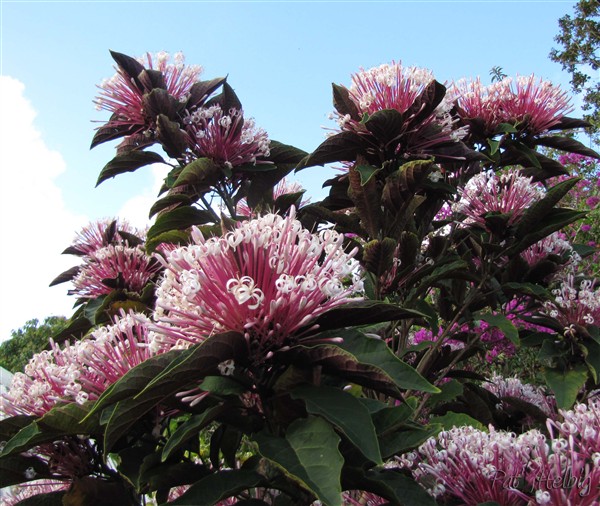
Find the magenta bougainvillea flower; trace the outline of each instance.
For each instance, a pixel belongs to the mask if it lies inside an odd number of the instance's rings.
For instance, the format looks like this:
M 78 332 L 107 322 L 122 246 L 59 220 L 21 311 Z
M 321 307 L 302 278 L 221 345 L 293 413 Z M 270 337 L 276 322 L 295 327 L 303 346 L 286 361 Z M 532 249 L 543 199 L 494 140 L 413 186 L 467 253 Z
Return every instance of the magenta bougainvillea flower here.
M 487 213 L 495 213 L 509 215 L 507 222 L 509 226 L 517 222 L 528 207 L 543 196 L 543 190 L 538 186 L 532 183 L 532 178 L 520 176 L 517 171 L 509 171 L 502 174 L 498 174 L 482 172 L 473 177 L 464 187 L 457 189 L 461 199 L 453 205 L 453 210 L 465 216 L 464 224 L 478 224 L 487 228 L 485 217 Z
M 147 345 L 148 341 L 147 318 L 142 315 L 127 315 L 122 313 L 113 324 L 95 330 L 90 337 L 61 347 L 51 341 L 51 349 L 34 355 L 22 373 L 15 373 L 8 392 L 2 396 L 2 411 L 10 416 L 19 414 L 41 416 L 51 409 L 58 402 L 73 402 L 82 403 L 88 400 L 96 400 L 105 389 L 120 378 L 132 368 L 154 355 L 154 351 Z
M 98 249 L 86 256 L 77 276 L 73 280 L 74 289 L 70 290 L 69 294 L 84 298 L 95 298 L 109 293 L 115 289 L 123 289 L 133 292 L 141 292 L 146 285 L 157 273 L 160 269 L 160 264 L 153 258 L 145 254 L 144 250 L 139 246 L 131 247 L 126 245 L 112 244 Z
M 310 324 L 314 318 L 330 309 L 348 301 L 349 297 L 362 289 L 362 282 L 358 276 L 358 263 L 353 258 L 357 251 L 346 253 L 343 246 L 344 235 L 325 229 L 317 235 L 310 233 L 295 218 L 293 207 L 288 218 L 270 214 L 238 224 L 237 228 L 222 237 L 205 239 L 197 228 L 192 231 L 193 245 L 170 250 L 164 259 L 165 274 L 157 289 L 156 330 L 159 344 L 167 347 L 201 342 L 214 333 L 225 331 L 236 331 L 244 333 L 252 350 L 262 353 L 277 349 L 292 342 L 299 329 Z
M 94 102 L 98 110 L 108 110 L 113 114 L 106 126 L 130 126 L 132 134 L 144 131 L 153 125 L 154 118 L 149 118 L 144 110 L 143 99 L 144 94 L 150 91 L 134 80 L 121 68 L 117 67 L 117 72 L 112 78 L 104 80 L 98 87 L 100 91 Z M 137 61 L 148 69 L 157 70 L 162 72 L 167 92 L 178 100 L 185 100 L 190 89 L 198 79 L 202 71 L 202 67 L 195 65 L 185 66 L 183 53 L 175 53 L 174 58 L 174 63 L 169 63 L 169 54 L 165 52 L 160 52 L 154 56 L 148 53 Z
M 231 169 L 244 164 L 266 163 L 264 159 L 269 156 L 269 140 L 265 130 L 256 127 L 254 120 L 250 118 L 244 118 L 243 111 L 232 108 L 228 111 L 223 111 L 219 105 L 209 107 L 200 108 L 189 115 L 185 120 L 189 137 L 190 147 L 195 156 L 208 158 Z
M 501 123 L 506 123 L 514 125 L 532 135 L 543 133 L 559 123 L 562 118 L 573 110 L 567 93 L 551 83 L 537 78 L 533 74 L 529 76 L 519 76 L 515 79 L 507 78 L 487 86 L 483 86 L 479 78 L 473 81 L 460 80 L 452 88 L 451 94 L 457 101 L 459 115 L 465 119 L 481 121 L 487 134 L 493 134 Z

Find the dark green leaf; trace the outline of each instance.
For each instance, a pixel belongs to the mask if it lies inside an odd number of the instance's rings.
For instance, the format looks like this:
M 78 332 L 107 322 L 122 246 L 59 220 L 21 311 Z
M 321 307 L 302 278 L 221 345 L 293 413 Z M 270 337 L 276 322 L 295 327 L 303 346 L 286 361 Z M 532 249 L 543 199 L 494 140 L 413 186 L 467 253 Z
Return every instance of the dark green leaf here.
M 333 105 L 337 112 L 342 116 L 349 115 L 352 120 L 359 121 L 360 119 L 360 115 L 355 103 L 350 97 L 348 89 L 346 87 L 337 85 L 332 82 L 333 94 Z
M 565 181 L 560 182 L 548 190 L 542 199 L 536 202 L 526 210 L 517 227 L 516 235 L 519 239 L 527 234 L 539 224 L 543 219 L 566 194 L 579 182 L 581 178 L 572 178 Z
M 166 461 L 174 452 L 192 438 L 198 437 L 201 430 L 223 412 L 223 407 L 220 405 L 212 408 L 199 415 L 195 415 L 177 427 L 174 433 L 170 436 L 165 445 L 162 452 L 162 461 Z
M 595 151 L 587 147 L 583 144 L 575 139 L 570 137 L 549 136 L 536 139 L 536 144 L 557 149 L 563 151 L 575 153 L 593 158 L 600 159 L 600 155 Z
M 111 124 L 111 121 L 119 121 L 119 115 L 114 113 L 107 124 L 98 128 L 95 133 L 90 146 L 91 149 L 105 142 L 129 135 L 135 132 L 135 126 L 128 124 Z
M 544 377 L 548 385 L 554 394 L 556 399 L 557 407 L 564 409 L 570 409 L 575 401 L 578 394 L 588 377 L 588 369 L 583 365 L 576 365 L 573 369 L 565 370 L 547 368 L 544 372 Z
M 155 223 L 149 230 L 147 236 L 149 242 L 161 234 L 177 230 L 183 230 L 195 225 L 199 225 L 207 223 L 212 220 L 212 215 L 207 211 L 201 210 L 191 206 L 182 206 L 170 211 L 166 212 L 158 217 Z
M 150 218 L 161 211 L 171 207 L 188 206 L 192 204 L 192 199 L 188 195 L 180 193 L 179 194 L 175 193 L 176 194 L 170 194 L 160 199 L 153 204 L 150 210 L 149 215 Z
M 287 165 L 296 165 L 309 154 L 305 151 L 291 145 L 284 144 L 275 140 L 271 140 L 269 146 L 270 156 L 269 154 L 268 160 L 278 165 L 284 164 Z
M 141 89 L 141 84 L 138 79 L 139 74 L 145 69 L 143 65 L 139 63 L 136 59 L 121 53 L 115 51 L 109 50 L 112 57 L 118 65 L 125 73 L 131 79 L 135 82 L 137 86 Z
M 49 285 L 51 287 L 65 282 L 69 282 L 73 280 L 78 274 L 81 268 L 80 266 L 74 266 L 57 276 Z
M 554 208 L 553 209 L 515 245 L 507 249 L 505 253 L 507 257 L 520 253 L 526 249 L 544 238 L 568 225 L 585 217 L 588 213 L 569 209 Z
M 230 332 L 215 335 L 203 342 L 186 350 L 158 374 L 132 399 L 127 399 L 120 401 L 110 418 L 105 430 L 105 450 L 109 451 L 120 438 L 124 435 L 152 408 L 171 396 L 195 384 L 199 384 L 203 378 L 209 375 L 218 373 L 218 365 L 222 362 L 228 360 L 238 361 L 247 355 L 247 344 L 242 335 L 234 332 Z M 129 385 L 120 386 L 121 380 L 114 385 L 119 387 L 118 393 Z M 114 398 L 114 393 L 110 395 Z
M 254 471 L 242 469 L 234 469 L 236 470 L 221 471 L 210 475 L 196 482 L 181 496 L 175 500 L 167 503 L 168 505 L 179 506 L 213 506 L 220 501 L 237 494 L 245 490 L 259 486 L 263 480 L 262 476 Z
M 192 85 L 189 92 L 189 97 L 187 103 L 188 109 L 192 106 L 198 106 L 205 102 L 208 97 L 220 86 L 225 82 L 226 78 L 217 78 L 207 81 L 199 81 Z
M 390 321 L 395 321 L 410 318 L 423 318 L 427 316 L 415 310 L 400 307 L 394 304 L 377 301 L 363 300 L 354 302 L 350 302 L 332 309 L 323 314 L 311 323 L 318 325 L 321 331 L 372 324 Z
M 221 170 L 210 158 L 199 158 L 185 166 L 172 186 L 177 187 L 183 185 L 191 185 L 198 186 L 202 188 L 208 188 L 216 183 L 222 174 Z
M 430 419 L 430 424 L 441 424 L 444 430 L 452 429 L 453 427 L 470 426 L 480 430 L 485 431 L 486 429 L 482 423 L 468 415 L 464 413 L 457 413 L 449 411 L 442 416 L 435 416 Z
M 163 243 L 172 244 L 176 244 L 185 245 L 190 242 L 190 235 L 188 232 L 177 230 L 172 230 L 170 231 L 161 233 L 153 237 L 145 243 L 145 247 L 146 253 L 150 254 L 155 251 L 158 246 Z
M 365 266 L 368 271 L 373 273 L 377 276 L 382 276 L 391 270 L 397 243 L 395 240 L 386 237 L 382 241 L 378 240 L 371 241 L 365 245 L 363 252 L 363 261 Z
M 255 436 L 255 440 L 258 444 L 260 454 L 277 465 L 287 475 L 306 489 L 310 491 L 326 506 L 342 506 L 340 476 L 344 461 L 338 449 L 340 439 L 331 426 L 321 418 L 311 417 L 294 421 L 288 428 L 284 439 L 264 432 L 259 433 Z
M 131 151 L 123 154 L 118 155 L 105 165 L 101 171 L 97 181 L 96 186 L 108 179 L 114 177 L 119 174 L 127 172 L 132 172 L 143 166 L 156 163 L 165 163 L 162 157 L 156 153 L 149 151 Z
M 164 114 L 158 114 L 156 122 L 156 136 L 166 153 L 172 158 L 180 158 L 188 147 L 185 133 L 177 122 L 173 121 L 167 116 Z
M 390 500 L 390 504 L 401 506 L 436 506 L 436 502 L 425 490 L 410 477 L 394 469 L 371 469 L 366 472 L 359 470 L 349 469 L 344 481 L 344 489 L 359 489 L 371 491 L 385 498 Z
M 399 388 L 410 390 L 417 390 L 432 393 L 440 393 L 439 389 L 431 384 L 414 369 L 394 355 L 394 354 L 384 341 L 380 339 L 369 337 L 357 331 L 353 331 L 347 330 L 342 334 L 344 341 L 340 346 L 357 358 L 360 363 L 373 365 L 385 371 L 395 382 Z
M 42 417 L 31 423 L 22 429 L 6 443 L 1 455 L 2 457 L 28 450 L 33 447 L 45 442 L 53 441 L 64 436 L 84 434 L 100 434 L 99 416 L 88 416 L 92 401 L 82 405 L 76 403 L 72 403 L 55 407 L 49 411 Z
M 355 169 L 359 172 L 360 176 L 361 185 L 363 186 L 367 184 L 373 176 L 383 169 L 375 167 L 368 165 L 360 165 Z
M 317 387 L 309 386 L 303 386 L 293 390 L 291 394 L 292 398 L 303 400 L 309 414 L 321 416 L 337 427 L 348 439 L 352 444 L 358 448 L 365 457 L 377 464 L 382 464 L 377 438 L 370 414 L 367 408 L 354 396 L 336 388 L 324 386 Z
M 348 194 L 354 203 L 356 211 L 360 218 L 361 225 L 373 239 L 378 236 L 383 218 L 381 204 L 381 193 L 376 181 L 373 177 L 363 185 L 361 173 L 357 167 L 364 165 L 365 160 L 361 157 L 357 157 L 357 164 L 350 167 L 348 174 L 350 188 Z
M 248 389 L 239 382 L 230 377 L 222 376 L 206 376 L 200 386 L 202 390 L 210 392 L 215 395 L 219 396 L 240 395 Z
M 365 123 L 365 127 L 370 131 L 377 140 L 385 146 L 391 141 L 398 137 L 401 132 L 404 122 L 403 116 L 399 111 L 392 109 L 386 109 L 377 111 L 370 116 Z
M 511 320 L 502 314 L 479 313 L 474 316 L 488 323 L 490 327 L 499 329 L 504 335 L 508 339 L 514 344 L 518 346 L 520 344 L 518 332 Z
M 328 138 L 318 146 L 316 150 L 297 165 L 297 171 L 308 167 L 341 161 L 354 161 L 359 153 L 363 151 L 363 142 L 360 136 L 353 132 L 344 131 Z

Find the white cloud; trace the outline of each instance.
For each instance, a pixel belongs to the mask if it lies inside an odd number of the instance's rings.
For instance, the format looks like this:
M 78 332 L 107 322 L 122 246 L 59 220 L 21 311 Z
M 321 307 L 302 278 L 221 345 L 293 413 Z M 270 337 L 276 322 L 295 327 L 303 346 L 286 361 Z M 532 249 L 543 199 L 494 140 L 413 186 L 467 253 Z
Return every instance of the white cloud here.
M 156 201 L 166 175 L 166 170 L 164 165 L 158 164 L 151 165 L 152 177 L 152 185 L 142 190 L 142 193 L 127 200 L 122 206 L 117 215 L 120 218 L 122 218 L 135 227 L 139 229 L 143 229 L 151 224 L 151 222 L 148 217 L 149 212 L 152 206 Z
M 60 153 L 47 146 L 34 123 L 36 113 L 32 105 L 25 97 L 25 87 L 19 80 L 5 76 L 0 76 L 0 242 L 0 264 L 3 268 L 0 295 L 0 341 L 10 338 L 10 330 L 20 328 L 28 320 L 34 318 L 42 319 L 51 315 L 71 316 L 74 299 L 66 296 L 67 285 L 49 288 L 48 284 L 59 274 L 76 263 L 75 257 L 60 254 L 72 241 L 75 231 L 87 222 L 85 217 L 76 215 L 67 209 L 60 189 L 54 180 L 66 170 L 66 164 Z

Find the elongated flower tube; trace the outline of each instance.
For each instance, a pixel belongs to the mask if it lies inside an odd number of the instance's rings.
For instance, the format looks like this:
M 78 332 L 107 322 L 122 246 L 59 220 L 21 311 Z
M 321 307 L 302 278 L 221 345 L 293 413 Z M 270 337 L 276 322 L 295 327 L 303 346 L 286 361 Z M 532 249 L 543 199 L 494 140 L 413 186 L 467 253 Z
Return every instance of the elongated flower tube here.
M 212 334 L 225 331 L 237 331 L 245 334 L 251 349 L 259 354 L 280 348 L 294 342 L 297 331 L 328 310 L 348 301 L 349 297 L 362 290 L 362 282 L 358 276 L 358 262 L 352 258 L 357 252 L 344 253 L 343 235 L 331 230 L 325 230 L 316 235 L 303 228 L 296 218 L 293 207 L 288 218 L 270 214 L 238 224 L 237 228 L 221 237 L 205 239 L 197 228 L 192 233 L 194 244 L 168 251 L 164 260 L 165 274 L 157 289 L 157 300 L 155 313 L 157 338 L 166 347 L 202 342 Z
M 197 157 L 206 157 L 231 169 L 243 164 L 249 164 L 265 163 L 264 159 L 270 155 L 268 136 L 264 130 L 256 127 L 253 118 L 244 118 L 243 111 L 232 108 L 228 111 L 223 111 L 219 105 L 197 109 L 186 118 L 187 128 L 191 150 Z
M 503 174 L 483 173 L 476 174 L 464 187 L 457 189 L 461 199 L 453 205 L 453 211 L 465 215 L 464 224 L 478 224 L 487 229 L 485 217 L 487 213 L 496 213 L 508 215 L 507 225 L 513 225 L 518 221 L 528 207 L 543 196 L 543 190 L 532 182 L 532 178 L 520 176 L 515 170 Z
M 73 280 L 74 289 L 70 290 L 69 294 L 84 298 L 95 298 L 110 293 L 114 288 L 123 289 L 133 292 L 141 292 L 144 287 L 157 273 L 160 269 L 160 264 L 153 258 L 145 254 L 144 250 L 140 246 L 132 247 L 124 245 L 111 245 L 101 248 L 87 255 L 83 264 L 80 269 L 78 274 Z
M 107 110 L 114 114 L 106 125 L 110 127 L 116 127 L 129 126 L 131 134 L 144 131 L 153 126 L 154 118 L 148 117 L 143 104 L 143 95 L 151 90 L 145 89 L 142 85 L 131 78 L 121 67 L 117 67 L 117 72 L 112 78 L 104 80 L 98 87 L 100 91 L 94 102 L 98 110 Z M 185 59 L 182 53 L 175 53 L 174 58 L 174 63 L 169 63 L 169 54 L 165 52 L 160 52 L 154 56 L 148 53 L 137 61 L 148 70 L 157 70 L 162 73 L 167 92 L 180 101 L 185 100 L 190 89 L 198 79 L 202 71 L 201 67 L 196 65 L 188 66 L 184 64 Z

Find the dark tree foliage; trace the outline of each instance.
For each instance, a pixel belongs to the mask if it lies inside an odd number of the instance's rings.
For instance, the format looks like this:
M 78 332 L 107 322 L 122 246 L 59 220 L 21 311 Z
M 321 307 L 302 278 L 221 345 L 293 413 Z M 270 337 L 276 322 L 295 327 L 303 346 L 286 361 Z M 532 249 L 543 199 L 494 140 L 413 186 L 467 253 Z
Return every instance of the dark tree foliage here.
M 561 64 L 563 68 L 571 74 L 571 83 L 573 90 L 577 93 L 583 93 L 583 110 L 587 112 L 585 117 L 592 125 L 591 130 L 597 141 L 600 128 L 600 80 L 594 76 L 600 67 L 600 56 L 598 52 L 600 45 L 600 3 L 596 0 L 581 0 L 576 4 L 574 15 L 566 15 L 559 19 L 560 34 L 555 37 L 555 41 L 561 45 L 559 49 L 553 48 L 549 56 L 552 60 Z
M 21 371 L 33 355 L 41 351 L 48 345 L 50 337 L 57 334 L 65 327 L 66 318 L 62 316 L 51 316 L 45 318 L 41 324 L 37 318 L 27 321 L 23 327 L 10 333 L 12 338 L 0 344 L 0 366 L 12 372 L 16 372 Z

